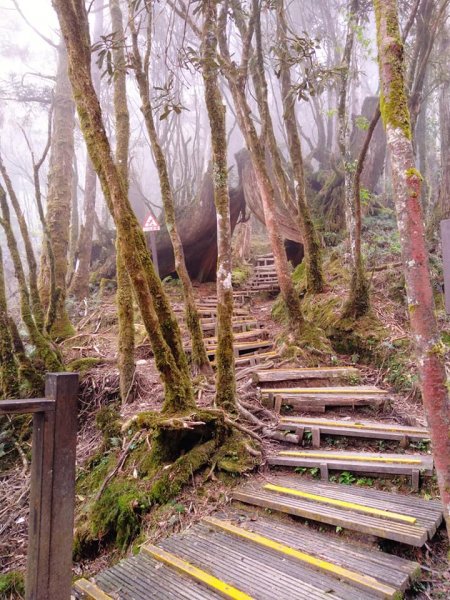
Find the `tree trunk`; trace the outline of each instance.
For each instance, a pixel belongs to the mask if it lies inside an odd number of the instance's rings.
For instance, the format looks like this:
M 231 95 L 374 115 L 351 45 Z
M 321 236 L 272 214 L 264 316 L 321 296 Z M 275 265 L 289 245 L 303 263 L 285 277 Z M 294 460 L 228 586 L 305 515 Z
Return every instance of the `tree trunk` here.
M 119 0 L 110 0 L 111 25 L 116 42 L 113 52 L 114 72 L 114 99 L 116 146 L 116 163 L 118 172 L 122 180 L 123 189 L 128 193 L 128 165 L 129 153 L 130 121 L 127 101 L 126 78 L 126 64 L 124 48 L 124 39 L 123 20 Z M 134 326 L 133 293 L 131 283 L 123 256 L 123 251 L 118 240 L 116 254 L 117 280 L 118 332 L 118 360 L 121 398 L 124 403 L 129 396 L 133 382 L 135 370 L 134 352 L 135 348 L 134 339 Z
M 66 294 L 67 257 L 68 253 L 70 227 L 74 147 L 74 127 L 75 121 L 73 100 L 67 72 L 67 54 L 62 42 L 58 47 L 58 63 L 54 103 L 52 138 L 49 171 L 46 221 L 51 240 L 55 262 L 56 285 L 59 289 L 59 296 L 57 306 L 57 313 L 50 333 L 54 339 L 65 339 L 75 332 L 65 308 Z M 41 266 L 39 286 L 42 303 L 46 309 L 50 302 L 50 269 L 47 252 L 46 243 L 42 250 Z
M 439 118 L 440 130 L 441 178 L 439 190 L 437 216 L 437 220 L 450 218 L 450 72 L 450 27 L 447 22 L 442 30 L 440 48 L 440 53 L 441 57 L 445 58 L 445 70 L 442 75 L 444 79 L 442 83 L 439 95 Z
M 186 265 L 183 247 L 177 225 L 173 192 L 169 177 L 166 159 L 159 140 L 154 121 L 153 110 L 150 98 L 149 64 L 151 55 L 151 35 L 153 3 L 148 1 L 147 8 L 147 50 L 143 64 L 139 49 L 137 34 L 134 22 L 134 9 L 130 17 L 130 25 L 132 34 L 134 65 L 142 106 L 141 107 L 154 156 L 159 179 L 165 219 L 173 250 L 176 271 L 181 281 L 185 304 L 186 323 L 190 333 L 192 342 L 192 353 L 191 357 L 193 365 L 202 372 L 210 372 L 211 368 L 204 344 L 200 317 L 196 306 L 193 287 Z
M 287 309 L 287 314 L 295 336 L 300 338 L 305 324 L 301 309 L 299 298 L 294 288 L 289 269 L 287 258 L 277 220 L 273 187 L 266 168 L 264 151 L 256 130 L 245 94 L 245 83 L 240 72 L 232 62 L 229 52 L 226 35 L 227 29 L 227 10 L 222 9 L 218 27 L 218 34 L 222 58 L 225 64 L 224 72 L 229 84 L 236 110 L 238 123 L 249 150 L 264 211 L 265 222 L 273 254 L 280 290 Z
M 91 260 L 95 213 L 96 195 L 97 177 L 91 161 L 88 154 L 86 160 L 84 192 L 84 222 L 80 229 L 80 233 L 75 254 L 77 262 L 76 269 L 70 286 L 69 293 L 74 296 L 78 301 L 88 296 L 89 292 L 90 266 Z M 94 44 L 99 42 L 103 33 L 103 0 L 95 0 L 93 7 L 95 15 L 93 39 Z M 100 70 L 94 59 L 92 62 L 92 76 L 94 88 L 97 94 L 100 94 L 101 80 L 101 75 Z
M 2 249 L 0 244 L 0 400 L 9 397 L 19 397 L 19 381 L 18 370 L 14 355 L 13 342 L 9 326 L 9 322 L 6 293 L 4 275 Z
M 236 388 L 232 322 L 233 308 L 231 230 L 230 219 L 230 203 L 228 191 L 228 175 L 225 108 L 218 83 L 217 52 L 217 0 L 206 0 L 203 7 L 204 17 L 202 40 L 202 72 L 205 90 L 205 98 L 210 125 L 212 150 L 214 195 L 217 214 L 217 240 L 218 250 L 217 273 L 217 331 L 216 372 L 216 405 L 232 412 L 236 412 Z
M 29 291 L 16 239 L 11 224 L 9 207 L 7 202 L 5 190 L 0 185 L 0 194 L 1 224 L 5 232 L 8 247 L 14 267 L 15 275 L 18 282 L 21 314 L 22 319 L 27 329 L 31 342 L 34 346 L 38 356 L 42 361 L 46 369 L 50 371 L 57 371 L 61 370 L 62 365 L 59 357 L 53 349 L 50 341 L 43 332 L 40 331 L 36 324 L 32 310 Z
M 355 199 L 353 162 L 351 154 L 348 115 L 348 94 L 351 63 L 355 34 L 355 29 L 358 22 L 359 0 L 349 0 L 348 9 L 348 22 L 346 40 L 341 67 L 341 84 L 338 109 L 338 142 L 344 170 L 344 202 L 352 263 L 352 270 L 350 291 L 348 300 L 344 308 L 343 317 L 359 318 L 369 311 L 369 286 L 365 273 L 361 249 L 360 198 Z
M 7 191 L 15 212 L 24 244 L 28 267 L 28 275 L 31 305 L 35 322 L 39 330 L 43 332 L 44 324 L 44 313 L 39 294 L 37 275 L 37 263 L 26 221 L 12 183 L 5 166 L 0 156 L 0 172 L 4 180 Z
M 301 141 L 297 125 L 297 119 L 295 109 L 295 97 L 292 88 L 290 69 L 289 52 L 287 42 L 287 24 L 285 18 L 285 9 L 282 0 L 280 2 L 277 11 L 277 33 L 280 55 L 280 81 L 284 115 L 284 121 L 288 142 L 289 154 L 292 166 L 299 217 L 305 253 L 307 284 L 307 289 L 313 293 L 319 293 L 323 291 L 324 285 L 321 248 L 319 239 L 306 198 L 305 181 Z
M 156 364 L 165 385 L 165 402 L 162 410 L 169 412 L 185 411 L 195 405 L 186 356 L 183 350 L 179 327 L 163 289 L 160 281 L 156 276 L 146 245 L 142 230 L 132 210 L 120 176 L 111 157 L 111 150 L 103 122 L 101 109 L 92 81 L 90 70 L 91 57 L 89 31 L 86 8 L 83 0 L 73 0 L 70 4 L 63 0 L 53 0 L 67 48 L 69 59 L 69 74 L 82 130 L 93 165 L 99 177 L 109 210 L 115 221 L 118 237 L 146 330 L 153 348 Z
M 423 401 L 431 437 L 435 465 L 447 528 L 450 533 L 450 401 L 447 387 L 443 352 L 434 311 L 433 293 L 430 278 L 427 249 L 425 243 L 423 217 L 420 201 L 421 176 L 415 167 L 409 114 L 404 79 L 404 56 L 398 21 L 398 9 L 396 0 L 374 0 L 377 29 L 381 91 L 380 106 L 390 152 L 395 204 L 400 235 L 411 328 L 417 357 L 417 364 L 421 382 Z

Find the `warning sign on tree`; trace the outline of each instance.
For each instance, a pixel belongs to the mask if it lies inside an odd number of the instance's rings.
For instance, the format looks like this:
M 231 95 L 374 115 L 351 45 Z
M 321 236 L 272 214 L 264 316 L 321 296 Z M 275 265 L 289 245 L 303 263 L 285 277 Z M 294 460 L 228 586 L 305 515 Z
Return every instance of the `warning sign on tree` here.
M 149 213 L 147 217 L 143 226 L 143 231 L 146 232 L 154 231 L 158 231 L 160 230 L 160 226 L 157 221 L 155 217 L 152 213 Z

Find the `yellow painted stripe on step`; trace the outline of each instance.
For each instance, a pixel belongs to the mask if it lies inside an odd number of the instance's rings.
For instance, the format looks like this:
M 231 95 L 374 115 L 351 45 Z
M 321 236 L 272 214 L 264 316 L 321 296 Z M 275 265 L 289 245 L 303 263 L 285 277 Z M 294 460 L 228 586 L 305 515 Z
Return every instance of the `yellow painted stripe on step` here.
M 362 388 L 337 388 L 325 387 L 323 388 L 267 388 L 261 389 L 262 393 L 281 394 L 299 394 L 297 395 L 306 394 L 304 395 L 313 394 L 325 394 L 323 395 L 339 394 L 366 395 L 387 395 L 387 391 L 375 388 L 360 389 Z
M 84 594 L 90 600 L 113 600 L 113 598 L 105 593 L 96 585 L 90 581 L 83 578 L 78 580 L 74 584 L 74 588 Z
M 224 521 L 211 517 L 207 517 L 202 520 L 207 524 L 231 534 L 238 536 L 270 549 L 274 550 L 284 555 L 292 557 L 302 562 L 329 573 L 341 579 L 357 584 L 377 593 L 384 598 L 394 598 L 396 593 L 395 589 L 380 582 L 374 578 L 345 568 L 307 553 L 295 549 L 289 546 L 253 532 L 234 525 L 228 521 Z
M 166 551 L 156 546 L 149 544 L 142 545 L 142 550 L 150 555 L 155 559 L 200 582 L 217 592 L 224 597 L 236 600 L 252 600 L 252 597 L 232 586 L 208 573 L 194 566 L 173 554 Z
M 375 456 L 364 456 L 348 454 L 332 454 L 316 452 L 286 451 L 281 451 L 277 454 L 280 456 L 287 456 L 307 458 L 320 458 L 334 460 L 351 460 L 361 462 L 370 462 L 396 464 L 422 464 L 422 460 L 414 458 L 394 458 Z
M 329 420 L 313 419 L 298 417 L 281 417 L 280 421 L 285 423 L 303 424 L 321 426 L 330 426 L 344 428 L 364 429 L 396 432 L 408 434 L 409 433 L 428 434 L 428 431 L 424 428 L 417 428 L 385 425 L 378 423 L 369 424 L 369 423 L 348 422 Z
M 412 524 L 416 524 L 417 518 L 401 514 L 374 508 L 359 504 L 346 501 L 340 500 L 326 496 L 318 495 L 291 488 L 282 487 L 271 484 L 264 484 L 264 489 L 284 494 L 291 495 L 318 502 L 369 514 L 388 518 L 394 520 Z

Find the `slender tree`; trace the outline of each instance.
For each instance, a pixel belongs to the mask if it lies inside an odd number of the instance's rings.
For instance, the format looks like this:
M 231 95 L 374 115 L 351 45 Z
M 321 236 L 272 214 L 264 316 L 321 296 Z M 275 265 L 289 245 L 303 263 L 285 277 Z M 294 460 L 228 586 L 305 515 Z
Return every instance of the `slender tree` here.
M 54 100 L 53 123 L 48 182 L 46 222 L 52 245 L 54 255 L 56 283 L 59 289 L 56 317 L 51 330 L 52 337 L 56 339 L 63 339 L 73 334 L 74 330 L 66 310 L 66 281 L 68 262 L 67 257 L 68 253 L 70 224 L 74 149 L 74 127 L 75 123 L 74 106 L 67 70 L 67 56 L 65 47 L 62 40 L 57 49 L 58 62 Z M 42 252 L 39 284 L 41 299 L 45 309 L 50 305 L 50 268 L 47 252 L 47 246 L 44 241 Z
M 234 413 L 236 409 L 235 392 L 235 383 L 232 316 L 233 312 L 231 227 L 230 222 L 230 210 L 228 188 L 228 176 L 225 108 L 220 91 L 218 80 L 219 72 L 217 58 L 217 0 L 205 0 L 203 7 L 204 17 L 202 40 L 202 72 L 205 90 L 205 99 L 210 123 L 212 148 L 214 197 L 217 215 L 217 240 L 218 250 L 217 273 L 217 335 L 218 339 L 216 355 L 216 404 Z
M 83 0 L 73 0 L 70 4 L 63 0 L 52 0 L 63 33 L 69 58 L 69 75 L 82 130 L 93 165 L 99 177 L 108 207 L 116 225 L 118 237 L 146 330 L 153 348 L 156 364 L 165 385 L 165 403 L 163 409 L 167 412 L 185 411 L 195 405 L 186 356 L 183 350 L 179 327 L 160 282 L 155 273 L 142 230 L 131 207 L 121 177 L 111 156 L 111 150 L 103 122 L 102 113 L 97 95 L 93 86 L 91 74 L 91 55 L 89 29 L 86 8 Z
M 70 284 L 69 293 L 79 300 L 88 296 L 89 290 L 90 265 L 92 250 L 93 235 L 95 219 L 95 211 L 97 188 L 97 176 L 89 156 L 87 154 L 84 184 L 84 221 L 80 229 L 80 233 L 77 244 L 75 255 L 77 262 L 77 267 Z M 94 45 L 100 42 L 101 37 L 103 34 L 103 0 L 95 0 L 93 7 L 95 15 L 94 22 L 93 41 Z M 100 94 L 101 80 L 101 74 L 100 69 L 95 59 L 96 55 L 94 51 L 93 56 L 92 69 L 93 84 L 97 94 Z
M 116 42 L 113 49 L 114 73 L 114 101 L 116 144 L 116 163 L 118 172 L 121 178 L 124 190 L 128 193 L 128 173 L 130 121 L 127 98 L 126 79 L 126 61 L 123 42 L 124 38 L 123 19 L 119 0 L 110 0 L 111 25 Z M 120 379 L 120 390 L 122 401 L 125 402 L 129 395 L 133 382 L 135 369 L 134 354 L 134 326 L 133 295 L 131 283 L 126 267 L 121 246 L 118 239 L 116 247 L 117 297 L 119 331 L 118 338 L 118 359 Z
M 9 325 L 9 319 L 5 285 L 4 272 L 2 249 L 0 244 L 0 398 L 11 397 L 17 397 L 19 394 L 19 376 L 18 369 L 14 354 L 13 342 Z
M 145 4 L 147 11 L 146 42 L 146 49 L 143 60 L 138 43 L 138 31 L 136 25 L 136 6 L 135 2 L 129 2 L 130 24 L 132 38 L 133 60 L 133 66 L 136 76 L 141 102 L 141 107 L 154 156 L 158 174 L 166 224 L 173 248 L 176 270 L 181 282 L 185 301 L 186 321 L 192 340 L 192 363 L 203 372 L 209 372 L 211 368 L 204 344 L 201 324 L 195 301 L 193 286 L 186 265 L 183 248 L 177 225 L 174 199 L 167 161 L 159 139 L 154 120 L 154 111 L 150 96 L 150 65 L 152 42 L 152 18 L 153 4 L 152 0 L 147 0 Z
M 447 528 L 450 534 L 450 401 L 447 387 L 443 351 L 434 311 L 433 293 L 430 278 L 427 249 L 425 241 L 423 215 L 420 201 L 422 176 L 415 166 L 410 118 L 404 80 L 404 51 L 398 23 L 398 8 L 396 0 L 374 0 L 377 29 L 381 91 L 381 113 L 386 130 L 388 147 L 390 151 L 394 198 L 399 229 L 411 327 L 416 353 L 424 406 L 429 427 L 437 476 Z

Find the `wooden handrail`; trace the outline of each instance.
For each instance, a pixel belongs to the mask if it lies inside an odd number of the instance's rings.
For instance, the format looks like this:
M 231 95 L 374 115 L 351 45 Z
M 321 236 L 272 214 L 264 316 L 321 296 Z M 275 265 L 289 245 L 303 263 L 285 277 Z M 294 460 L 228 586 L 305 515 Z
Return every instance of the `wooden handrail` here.
M 78 375 L 73 373 L 52 373 L 46 375 L 45 398 L 0 401 L 0 415 L 33 413 L 33 430 L 30 495 L 29 536 L 26 581 L 26 600 L 70 600 L 72 576 L 72 552 L 75 494 L 75 476 L 77 420 Z

